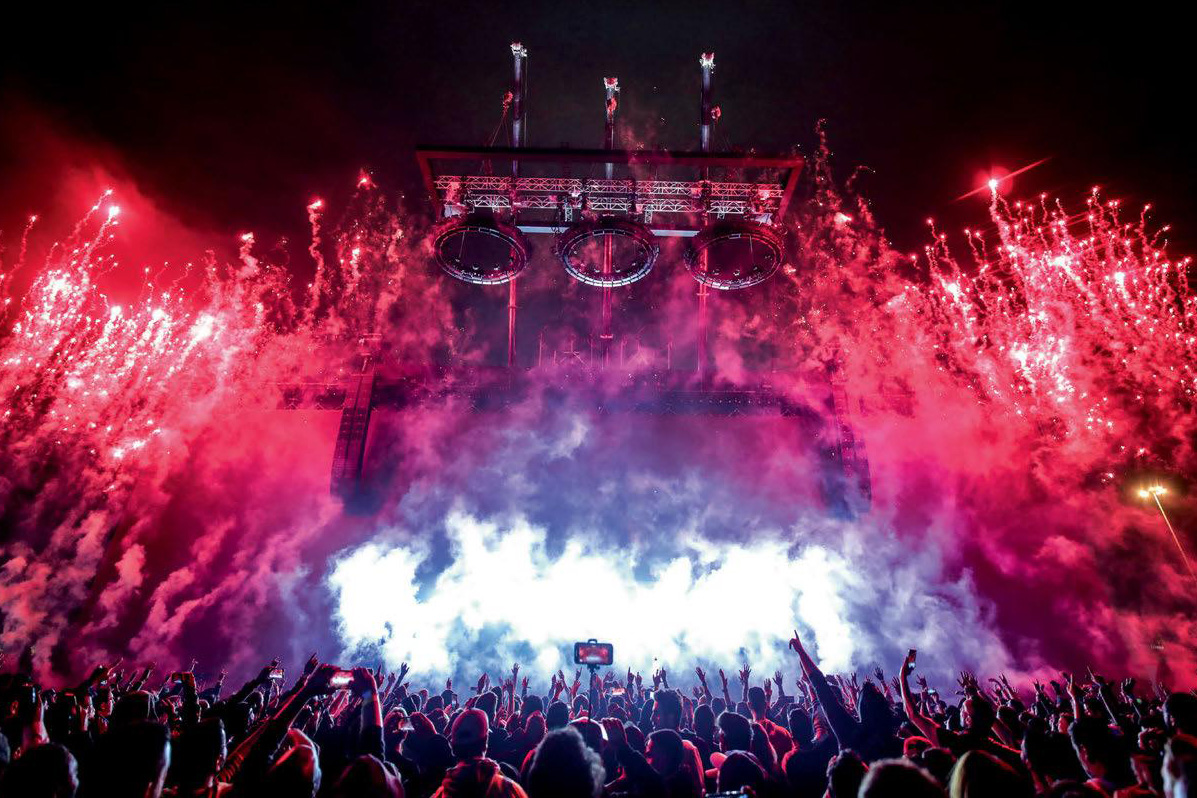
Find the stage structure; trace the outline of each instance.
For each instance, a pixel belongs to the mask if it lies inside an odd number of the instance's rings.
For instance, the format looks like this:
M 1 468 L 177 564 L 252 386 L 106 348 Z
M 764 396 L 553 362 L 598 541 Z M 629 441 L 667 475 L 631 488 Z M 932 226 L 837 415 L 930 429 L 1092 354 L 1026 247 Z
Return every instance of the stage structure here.
M 470 284 L 507 287 L 507 368 L 469 371 L 382 363 L 378 337 L 364 339 L 351 376 L 335 383 L 284 386 L 284 404 L 342 410 L 332 469 L 332 490 L 351 495 L 362 476 L 371 411 L 378 406 L 403 407 L 464 396 L 478 412 L 499 410 L 520 399 L 528 372 L 517 363 L 518 284 L 532 258 L 532 238 L 549 239 L 557 261 L 571 278 L 595 289 L 601 308 L 597 345 L 589 354 L 573 350 L 553 353 L 553 367 L 586 371 L 625 365 L 628 353 L 614 346 L 612 294 L 660 268 L 661 238 L 687 238 L 682 261 L 696 282 L 697 368 L 676 371 L 668 357 L 663 369 L 638 369 L 620 397 L 595 397 L 603 412 L 729 415 L 777 414 L 798 419 L 795 433 L 814 437 L 827 465 L 823 480 L 829 500 L 852 514 L 868 507 L 870 495 L 868 461 L 851 419 L 857 408 L 834 373 L 821 375 L 825 399 L 816 407 L 801 405 L 772 390 L 767 376 L 754 385 L 715 384 L 709 347 L 709 304 L 720 292 L 750 289 L 768 280 L 787 260 L 787 244 L 782 226 L 804 161 L 800 156 L 763 156 L 712 152 L 713 130 L 722 112 L 713 102 L 714 53 L 701 54 L 697 152 L 626 151 L 616 148 L 620 89 L 617 77 L 604 78 L 605 125 L 602 149 L 537 148 L 525 146 L 528 49 L 513 43 L 513 85 L 504 100 L 504 122 L 509 114 L 512 147 L 420 148 L 416 153 L 425 188 L 438 221 L 432 251 L 445 274 Z M 545 366 L 542 350 L 536 367 Z

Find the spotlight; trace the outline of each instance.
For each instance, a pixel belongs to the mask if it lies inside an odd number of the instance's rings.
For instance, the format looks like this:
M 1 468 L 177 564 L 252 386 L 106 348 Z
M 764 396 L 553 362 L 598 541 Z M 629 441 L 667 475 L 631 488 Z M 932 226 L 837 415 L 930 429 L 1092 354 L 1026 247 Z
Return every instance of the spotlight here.
M 572 226 L 558 237 L 556 251 L 566 271 L 574 278 L 589 285 L 600 287 L 616 287 L 630 284 L 644 277 L 651 270 L 660 250 L 651 231 L 643 225 L 632 220 L 613 217 L 604 217 L 594 222 L 585 222 Z
M 783 259 L 784 243 L 780 234 L 773 228 L 759 223 L 737 220 L 727 220 L 708 226 L 695 236 L 685 255 L 687 267 L 697 281 L 712 288 L 730 290 L 746 288 L 762 283 L 778 269 Z
M 446 273 L 465 282 L 482 285 L 493 285 L 506 283 L 515 278 L 527 265 L 529 257 L 529 247 L 523 235 L 514 227 L 481 215 L 473 215 L 451 223 L 437 234 L 433 246 L 437 262 Z

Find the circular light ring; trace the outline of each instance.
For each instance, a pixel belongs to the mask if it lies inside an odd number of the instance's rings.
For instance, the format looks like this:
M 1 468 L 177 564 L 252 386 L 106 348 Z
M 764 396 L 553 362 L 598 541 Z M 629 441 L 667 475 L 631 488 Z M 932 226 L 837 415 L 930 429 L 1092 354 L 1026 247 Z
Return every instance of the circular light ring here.
M 651 270 L 660 252 L 660 248 L 648 227 L 631 220 L 607 217 L 594 222 L 585 222 L 572 226 L 557 238 L 556 250 L 566 271 L 574 278 L 586 284 L 598 287 L 616 287 L 628 285 L 646 276 Z M 611 274 L 603 274 L 601 258 L 583 258 L 580 251 L 589 246 L 600 246 L 607 237 L 633 247 L 632 258 L 613 258 Z
M 504 284 L 512 280 L 527 266 L 529 259 L 529 244 L 517 228 L 486 218 L 468 217 L 445 227 L 435 238 L 433 246 L 437 262 L 446 273 L 465 282 L 482 285 Z M 480 249 L 495 249 L 494 253 L 478 253 Z M 500 245 L 505 245 L 507 251 L 504 256 Z
M 719 222 L 705 228 L 694 237 L 685 254 L 687 267 L 698 282 L 720 290 L 733 290 L 751 287 L 764 282 L 780 267 L 784 258 L 784 241 L 780 233 L 772 227 L 753 222 L 736 220 Z M 718 251 L 736 245 L 731 242 L 742 242 L 736 247 L 746 252 L 747 258 L 742 256 L 729 261 L 719 257 Z M 705 265 L 702 257 L 703 253 L 707 255 Z

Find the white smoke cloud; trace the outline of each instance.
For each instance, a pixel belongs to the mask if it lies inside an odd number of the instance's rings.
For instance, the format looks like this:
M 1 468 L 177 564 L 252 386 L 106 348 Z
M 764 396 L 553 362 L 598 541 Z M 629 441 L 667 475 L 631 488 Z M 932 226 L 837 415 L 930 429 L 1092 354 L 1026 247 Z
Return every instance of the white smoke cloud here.
M 417 675 L 475 675 L 479 668 L 506 668 L 518 660 L 527 672 L 543 677 L 561 667 L 571 667 L 571 642 L 593 636 L 615 644 L 616 667 L 648 672 L 661 664 L 687 677 L 695 663 L 732 670 L 747 661 L 761 678 L 779 668 L 793 675 L 797 662 L 785 648 L 796 625 L 826 670 L 845 671 L 880 665 L 892 671 L 908 645 L 941 657 L 942 674 L 963 663 L 1002 669 L 1009 662 L 967 580 L 944 581 L 936 556 L 921 555 L 850 524 L 819 521 L 820 529 L 758 530 L 747 544 L 697 539 L 677 540 L 670 555 L 642 564 L 640 551 L 603 548 L 600 535 L 569 538 L 558 554 L 550 552 L 550 532 L 521 517 L 483 518 L 457 507 L 447 517 L 448 564 L 433 577 L 422 576 L 433 555 L 430 547 L 415 539 L 392 545 L 373 542 L 348 550 L 334 565 L 327 581 L 336 598 L 336 614 L 348 651 L 376 645 L 390 667 L 407 660 Z M 841 548 L 821 542 L 840 535 Z

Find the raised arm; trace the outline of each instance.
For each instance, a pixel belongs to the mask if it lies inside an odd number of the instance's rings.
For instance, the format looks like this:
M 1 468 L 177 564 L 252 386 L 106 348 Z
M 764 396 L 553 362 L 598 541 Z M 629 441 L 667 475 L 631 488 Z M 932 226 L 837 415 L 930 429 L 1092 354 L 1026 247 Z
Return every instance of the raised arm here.
M 939 726 L 933 720 L 922 713 L 915 702 L 909 686 L 909 677 L 915 666 L 915 653 L 913 648 L 907 655 L 902 664 L 899 676 L 900 687 L 904 710 L 911 723 L 926 737 L 935 745 L 939 745 Z
M 729 710 L 734 708 L 734 703 L 731 698 L 729 690 L 729 683 L 723 669 L 719 669 L 719 673 L 721 684 L 722 692 L 726 706 Z
M 814 662 L 805 649 L 796 630 L 789 646 L 798 654 L 803 671 L 826 717 L 842 747 L 848 747 L 858 731 L 858 725 L 834 694 L 826 677 Z

